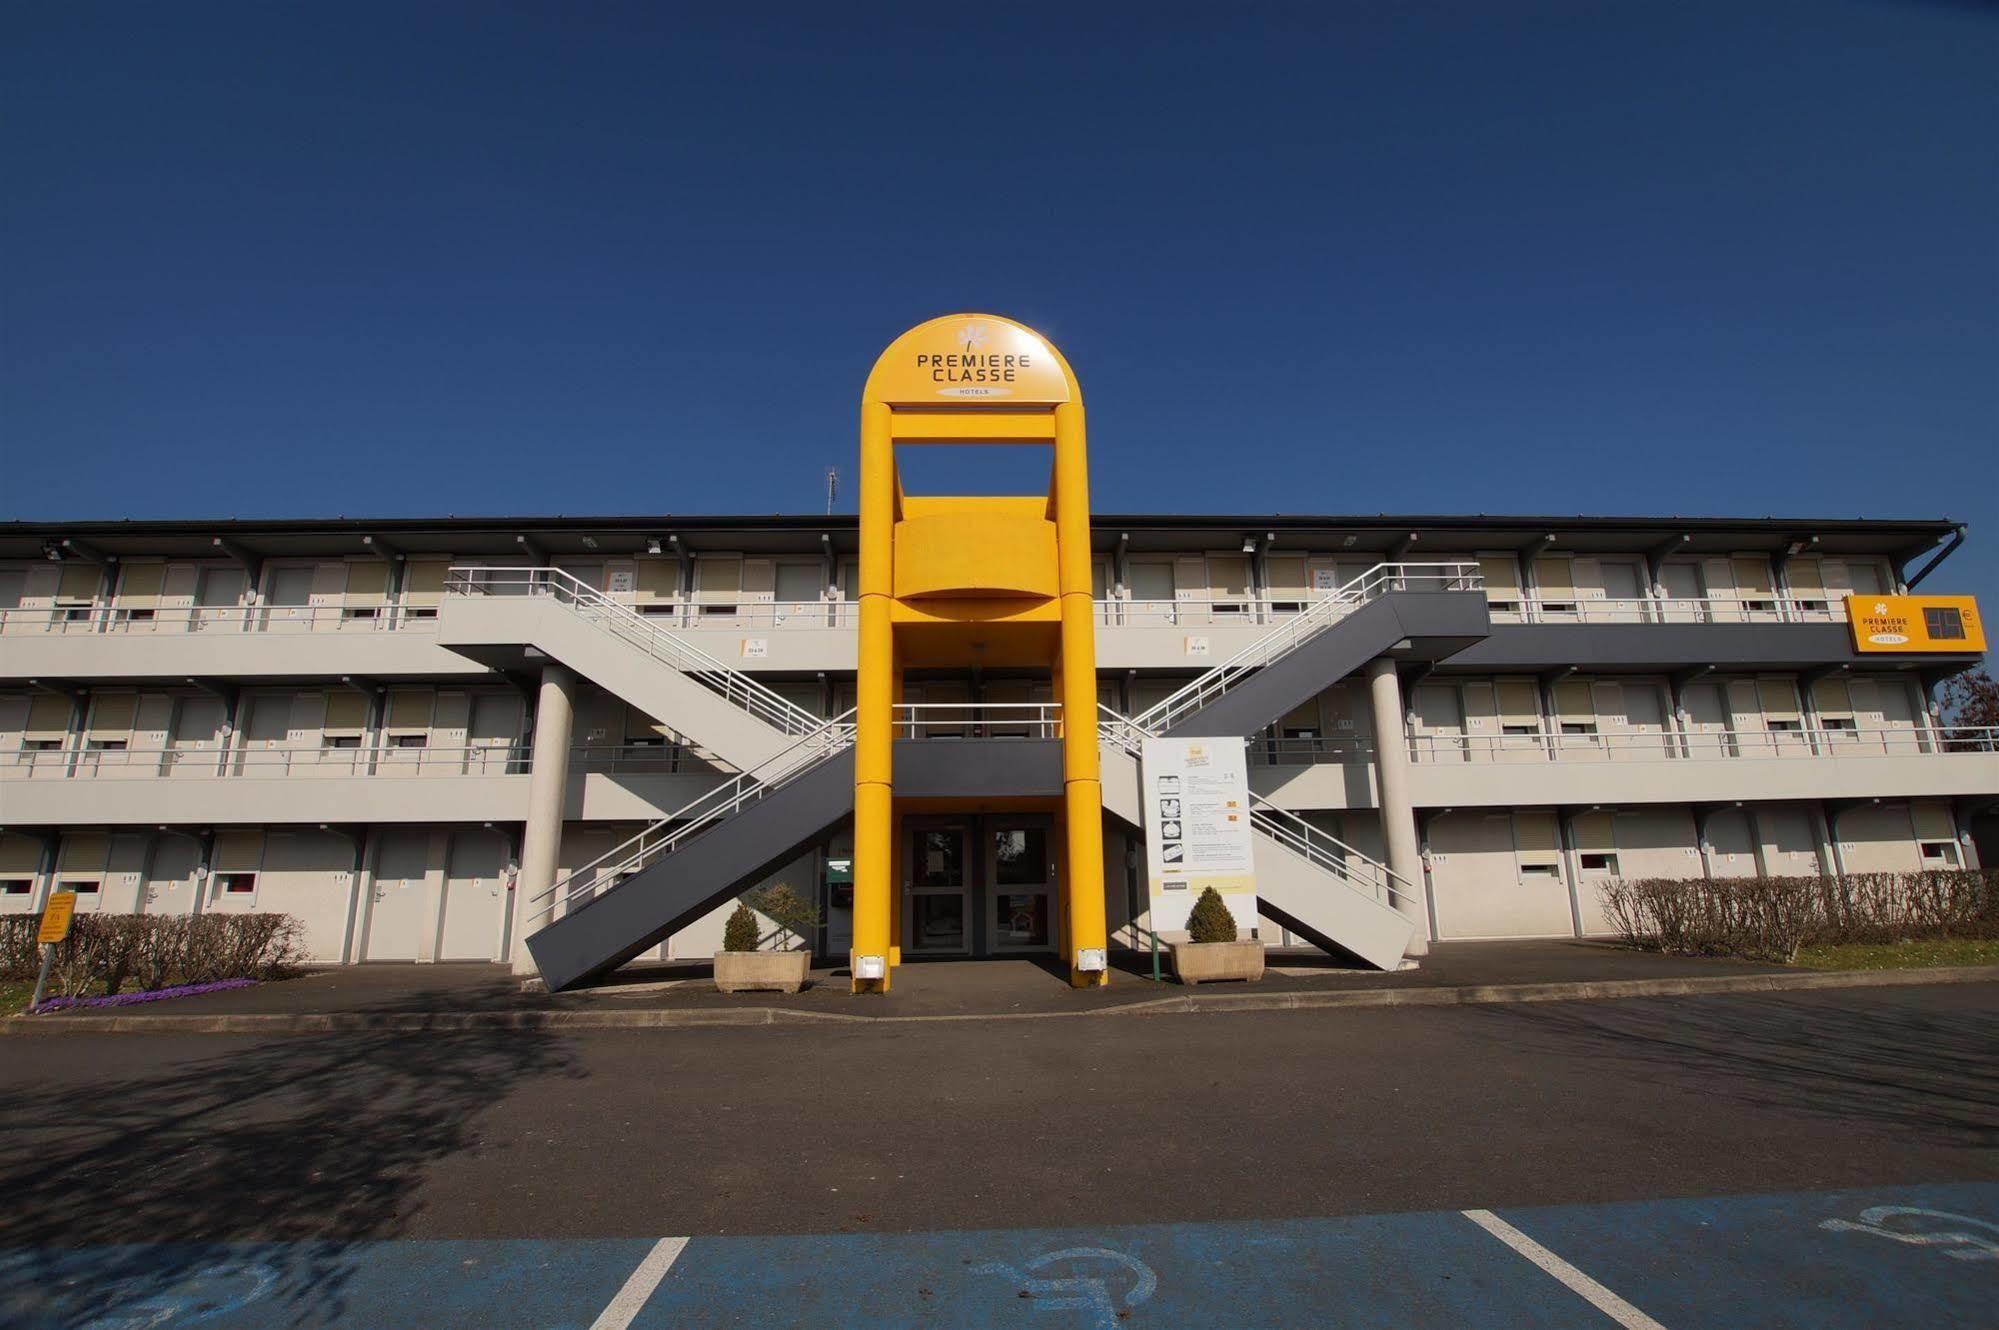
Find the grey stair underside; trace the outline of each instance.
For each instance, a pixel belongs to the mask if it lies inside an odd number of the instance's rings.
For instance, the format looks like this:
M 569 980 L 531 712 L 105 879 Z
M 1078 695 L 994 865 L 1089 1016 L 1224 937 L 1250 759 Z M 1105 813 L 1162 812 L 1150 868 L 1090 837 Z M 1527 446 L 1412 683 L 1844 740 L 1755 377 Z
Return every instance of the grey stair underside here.
M 849 749 L 798 775 L 691 839 L 632 877 L 529 936 L 527 946 L 547 987 L 559 991 L 614 969 L 688 925 L 802 852 L 853 812 L 854 757 Z M 894 776 L 897 793 L 912 797 L 1059 798 L 1062 792 L 1060 741 L 1053 740 L 939 740 L 900 741 L 895 745 Z M 793 884 L 808 895 L 812 884 Z

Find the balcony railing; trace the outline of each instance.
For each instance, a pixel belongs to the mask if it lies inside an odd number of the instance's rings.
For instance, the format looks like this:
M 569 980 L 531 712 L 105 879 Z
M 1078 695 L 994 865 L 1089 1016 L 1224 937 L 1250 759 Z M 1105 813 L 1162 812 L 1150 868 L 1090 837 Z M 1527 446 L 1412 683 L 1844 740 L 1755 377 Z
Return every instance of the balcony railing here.
M 1054 702 L 1032 702 L 1024 703 L 942 703 L 898 704 L 894 709 L 896 737 L 908 739 L 966 738 L 991 739 L 1019 738 L 1048 739 L 1061 736 L 1061 705 Z
M 0 634 L 39 635 L 424 631 L 435 627 L 437 606 L 339 602 L 325 605 L 131 608 L 89 605 L 0 608 Z M 1491 600 L 1492 620 L 1499 623 L 1604 623 L 1845 622 L 1844 600 L 1789 597 L 1612 598 L 1584 595 L 1563 597 L 1531 596 Z M 693 631 L 852 629 L 858 625 L 858 603 L 850 600 L 770 601 L 641 601 L 624 593 L 605 596 L 659 627 Z M 1095 602 L 1096 622 L 1107 627 L 1253 627 L 1280 624 L 1310 611 L 1327 593 L 1296 597 L 1267 592 L 1254 595 L 1189 595 L 1166 599 L 1102 598 Z
M 1954 727 L 1936 734 L 1914 727 L 1854 729 L 1837 726 L 1790 730 L 1712 730 L 1686 733 L 1654 732 L 1559 733 L 1542 729 L 1498 735 L 1413 735 L 1408 742 L 1412 761 L 1431 765 L 1565 761 L 1674 761 L 1749 758 L 1854 758 L 1962 753 L 1999 753 L 1999 728 Z M 1372 738 L 1354 735 L 1272 737 L 1264 734 L 1248 740 L 1248 759 L 1252 764 L 1271 766 L 1370 763 L 1375 759 Z
M 146 748 L 22 749 L 0 760 L 0 779 L 314 778 L 514 775 L 528 771 L 528 755 L 511 745 L 461 747 L 348 747 Z
M 570 754 L 570 770 L 576 772 L 646 775 L 689 774 L 713 777 L 725 771 L 725 767 L 710 760 L 694 749 L 682 744 L 665 743 L 661 744 L 586 744 L 573 747 Z
M 436 611 L 434 606 L 398 605 L 380 602 L 337 603 L 305 606 L 243 605 L 223 607 L 186 606 L 140 609 L 111 606 L 68 606 L 0 609 L 0 634 L 37 635 L 183 635 L 193 633 L 274 633 L 279 634 L 402 631 L 435 631 Z
M 1720 729 L 1683 732 L 1557 732 L 1545 730 L 1503 735 L 1423 735 L 1410 738 L 1411 759 L 1421 763 L 1553 761 L 1649 761 L 1755 758 L 1857 758 L 1962 752 L 1999 753 L 1999 728 L 1955 728 L 1935 735 L 1916 727 L 1879 728 L 1805 727 L 1785 730 Z
M 1282 737 L 1254 736 L 1248 741 L 1247 758 L 1252 764 L 1284 766 L 1290 765 L 1343 764 L 1373 761 L 1374 747 L 1371 739 L 1359 735 L 1344 734 L 1325 736 L 1292 736 Z
M 1846 622 L 1844 600 L 1814 599 L 1768 596 L 1689 598 L 1610 598 L 1585 594 L 1562 596 L 1530 595 L 1515 599 L 1491 599 L 1490 614 L 1495 623 L 1695 623 L 1762 622 L 1769 623 Z

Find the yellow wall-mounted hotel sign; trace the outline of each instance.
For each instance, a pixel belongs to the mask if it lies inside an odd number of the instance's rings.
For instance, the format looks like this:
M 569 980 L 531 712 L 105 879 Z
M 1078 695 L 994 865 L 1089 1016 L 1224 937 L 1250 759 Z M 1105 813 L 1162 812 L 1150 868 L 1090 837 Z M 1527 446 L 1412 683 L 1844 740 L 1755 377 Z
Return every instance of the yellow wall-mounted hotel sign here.
M 1962 596 L 1849 595 L 1845 602 L 1855 650 L 1861 653 L 1982 653 L 1986 648 L 1986 639 L 1974 597 Z

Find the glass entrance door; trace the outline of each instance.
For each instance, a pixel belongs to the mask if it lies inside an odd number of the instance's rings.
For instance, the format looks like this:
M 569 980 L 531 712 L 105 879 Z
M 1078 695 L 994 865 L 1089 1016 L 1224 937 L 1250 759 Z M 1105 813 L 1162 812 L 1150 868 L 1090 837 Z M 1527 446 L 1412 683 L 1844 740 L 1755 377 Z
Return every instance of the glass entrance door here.
M 903 948 L 913 954 L 966 953 L 970 947 L 970 886 L 967 849 L 970 828 L 964 823 L 915 825 L 908 829 Z
M 1045 818 L 991 818 L 986 825 L 988 901 L 988 936 L 992 953 L 1052 950 L 1054 938 L 1054 876 L 1051 822 Z

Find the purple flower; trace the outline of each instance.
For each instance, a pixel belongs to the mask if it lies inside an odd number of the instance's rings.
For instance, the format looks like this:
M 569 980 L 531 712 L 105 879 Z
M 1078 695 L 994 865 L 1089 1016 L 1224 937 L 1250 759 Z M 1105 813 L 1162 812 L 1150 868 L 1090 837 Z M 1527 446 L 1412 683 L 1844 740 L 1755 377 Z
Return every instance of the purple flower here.
M 46 999 L 32 1009 L 31 1015 L 73 1008 L 117 1007 L 254 986 L 258 981 L 247 977 L 205 983 L 176 986 L 158 990 L 82 998 L 60 997 Z

